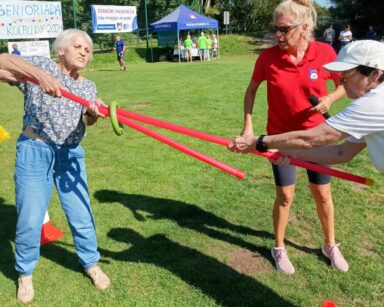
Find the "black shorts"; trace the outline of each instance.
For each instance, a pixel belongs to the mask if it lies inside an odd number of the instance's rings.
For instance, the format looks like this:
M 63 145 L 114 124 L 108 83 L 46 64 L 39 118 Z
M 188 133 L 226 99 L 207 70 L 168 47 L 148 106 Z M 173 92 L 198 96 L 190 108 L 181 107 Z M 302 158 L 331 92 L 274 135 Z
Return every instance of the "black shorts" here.
M 273 172 L 276 186 L 285 186 L 294 185 L 296 181 L 296 166 L 290 165 L 282 167 L 272 164 Z M 307 170 L 308 179 L 310 183 L 314 184 L 319 185 L 327 184 L 331 182 L 331 176 L 309 170 Z

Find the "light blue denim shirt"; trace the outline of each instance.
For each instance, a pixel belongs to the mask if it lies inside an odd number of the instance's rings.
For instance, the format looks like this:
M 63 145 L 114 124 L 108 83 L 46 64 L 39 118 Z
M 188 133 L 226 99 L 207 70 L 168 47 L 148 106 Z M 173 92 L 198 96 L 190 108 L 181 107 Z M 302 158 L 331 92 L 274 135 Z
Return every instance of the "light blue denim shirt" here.
M 24 94 L 24 107 L 23 130 L 28 126 L 33 127 L 34 132 L 49 142 L 59 145 L 69 146 L 79 144 L 85 134 L 85 126 L 82 120 L 82 116 L 86 109 L 79 104 L 63 97 L 59 98 L 54 98 L 42 92 L 39 86 L 29 83 L 20 83 L 19 88 Z M 65 89 L 73 94 L 89 101 L 94 101 L 97 96 L 96 86 L 92 81 L 85 79 L 77 81 L 69 76 L 62 73 L 58 68 L 55 62 L 48 58 L 39 56 L 34 56 L 30 57 L 23 57 L 24 60 L 48 73 L 59 80 Z

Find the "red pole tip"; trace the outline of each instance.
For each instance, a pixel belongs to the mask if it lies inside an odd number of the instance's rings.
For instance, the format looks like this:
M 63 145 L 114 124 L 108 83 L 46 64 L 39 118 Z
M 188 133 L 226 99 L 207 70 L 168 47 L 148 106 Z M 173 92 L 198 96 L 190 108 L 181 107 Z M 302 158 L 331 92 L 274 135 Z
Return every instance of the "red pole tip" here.
M 366 180 L 365 184 L 369 186 L 372 186 L 374 183 L 375 182 L 371 179 L 370 178 L 366 178 Z
M 323 301 L 322 303 L 322 307 L 337 307 L 336 303 L 331 300 L 327 301 Z

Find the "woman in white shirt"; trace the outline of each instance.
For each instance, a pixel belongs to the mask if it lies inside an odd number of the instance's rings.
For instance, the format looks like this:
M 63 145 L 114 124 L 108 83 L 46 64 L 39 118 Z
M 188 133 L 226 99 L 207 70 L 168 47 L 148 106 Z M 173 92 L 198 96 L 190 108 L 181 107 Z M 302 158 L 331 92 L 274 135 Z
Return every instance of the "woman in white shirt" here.
M 352 41 L 352 33 L 349 25 L 346 25 L 344 29 L 344 30 L 341 31 L 339 35 L 339 39 L 341 46 L 342 47 L 343 47 L 348 44 Z

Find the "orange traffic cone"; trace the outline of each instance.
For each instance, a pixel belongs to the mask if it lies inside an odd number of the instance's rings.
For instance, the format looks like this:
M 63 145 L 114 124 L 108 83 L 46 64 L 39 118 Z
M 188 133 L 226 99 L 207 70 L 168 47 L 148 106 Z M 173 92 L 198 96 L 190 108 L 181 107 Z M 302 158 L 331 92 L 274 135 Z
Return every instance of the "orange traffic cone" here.
M 64 232 L 61 231 L 57 228 L 52 225 L 49 217 L 48 212 L 46 212 L 42 228 L 41 235 L 41 239 L 40 244 L 42 245 L 50 243 L 64 236 Z

